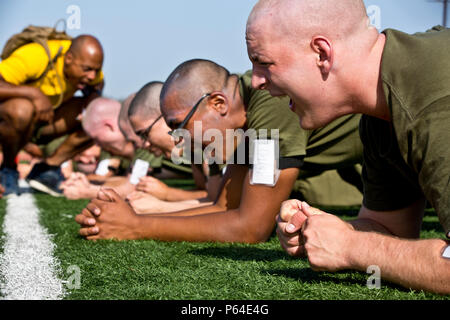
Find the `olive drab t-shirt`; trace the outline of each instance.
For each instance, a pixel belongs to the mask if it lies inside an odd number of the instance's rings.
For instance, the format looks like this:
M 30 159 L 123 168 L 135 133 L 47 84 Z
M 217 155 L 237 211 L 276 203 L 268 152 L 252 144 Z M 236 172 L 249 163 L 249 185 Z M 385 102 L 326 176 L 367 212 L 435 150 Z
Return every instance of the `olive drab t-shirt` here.
M 436 27 L 427 32 L 411 35 L 389 29 L 385 31 L 386 41 L 382 59 L 381 76 L 384 91 L 391 115 L 391 122 L 386 121 L 363 115 L 360 131 L 364 147 L 364 158 L 365 166 L 363 170 L 364 190 L 364 205 L 371 210 L 380 211 L 397 210 L 408 206 L 423 196 L 433 205 L 448 238 L 450 231 L 450 53 L 450 29 Z
M 362 163 L 362 145 L 358 130 L 360 115 L 350 115 L 342 117 L 322 128 L 314 130 L 305 130 L 301 128 L 296 114 L 289 109 L 289 97 L 272 97 L 266 90 L 256 90 L 251 87 L 251 70 L 240 77 L 241 92 L 247 111 L 247 127 L 255 129 L 279 129 L 279 141 L 280 169 L 292 167 L 301 167 L 301 171 L 321 171 L 352 166 L 357 163 Z

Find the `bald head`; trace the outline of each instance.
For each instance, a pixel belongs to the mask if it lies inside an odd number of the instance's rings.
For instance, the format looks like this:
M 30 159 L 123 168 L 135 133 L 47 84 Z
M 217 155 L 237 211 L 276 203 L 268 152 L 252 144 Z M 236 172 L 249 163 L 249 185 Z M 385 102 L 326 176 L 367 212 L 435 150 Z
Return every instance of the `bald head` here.
M 107 124 L 114 127 L 114 129 L 118 128 L 118 119 L 121 107 L 120 101 L 101 97 L 95 99 L 89 103 L 83 114 L 82 123 L 83 128 L 89 136 L 93 136 L 98 130 L 102 130 L 106 123 Z
M 363 0 L 260 0 L 253 9 L 249 17 L 247 24 L 247 32 L 251 30 L 255 31 L 263 25 L 267 25 L 275 31 L 281 37 L 298 41 L 301 39 L 310 39 L 314 36 L 319 34 L 335 41 L 349 37 L 363 28 L 368 28 L 369 22 L 364 5 Z
M 260 0 L 253 9 L 248 19 L 246 33 L 247 51 L 253 66 L 252 86 L 257 89 L 265 89 L 275 96 L 288 95 L 291 99 L 291 108 L 299 115 L 301 126 L 306 129 L 318 128 L 345 114 L 355 113 L 359 110 L 360 101 L 367 100 L 363 93 L 364 89 L 357 86 L 377 74 L 379 67 L 384 40 L 375 27 L 371 26 L 362 0 Z
M 102 98 L 98 98 L 90 102 L 83 115 L 82 122 L 82 126 L 85 132 L 103 149 L 113 154 L 130 158 L 133 156 L 134 148 L 132 144 L 128 142 L 125 137 L 119 129 L 118 120 L 121 107 L 120 102 L 112 99 Z
M 196 59 L 187 61 L 178 66 L 169 76 L 164 85 L 161 92 L 161 110 L 163 114 L 169 109 L 177 108 L 180 112 L 191 108 L 192 106 L 203 94 L 223 90 L 226 86 L 230 76 L 229 71 L 223 67 L 209 60 Z M 170 95 L 171 99 L 175 99 L 177 103 L 171 103 L 167 99 Z
M 73 39 L 70 47 L 68 51 L 69 52 L 78 57 L 82 55 L 86 55 L 93 56 L 103 59 L 103 49 L 98 39 L 91 35 L 80 35 Z

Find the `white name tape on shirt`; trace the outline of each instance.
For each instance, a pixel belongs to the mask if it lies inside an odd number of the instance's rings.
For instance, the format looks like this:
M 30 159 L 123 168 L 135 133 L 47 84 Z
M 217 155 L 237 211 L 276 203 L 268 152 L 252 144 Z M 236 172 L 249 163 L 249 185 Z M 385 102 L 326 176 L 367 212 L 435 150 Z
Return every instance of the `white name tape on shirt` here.
M 140 159 L 137 159 L 134 164 L 131 175 L 129 180 L 131 184 L 136 185 L 139 181 L 140 178 L 146 176 L 149 168 L 149 163 Z
M 276 145 L 274 140 L 254 140 L 253 164 L 253 168 L 251 176 L 251 184 L 260 184 L 272 186 L 276 184 L 279 174 L 279 170 L 277 169 L 276 154 Z
M 444 258 L 450 259 L 450 246 L 447 246 L 444 250 L 443 254 L 442 255 L 443 259 Z
M 110 159 L 103 159 L 105 160 L 101 160 L 97 166 L 95 173 L 97 175 L 104 176 L 108 173 L 109 169 L 108 170 Z

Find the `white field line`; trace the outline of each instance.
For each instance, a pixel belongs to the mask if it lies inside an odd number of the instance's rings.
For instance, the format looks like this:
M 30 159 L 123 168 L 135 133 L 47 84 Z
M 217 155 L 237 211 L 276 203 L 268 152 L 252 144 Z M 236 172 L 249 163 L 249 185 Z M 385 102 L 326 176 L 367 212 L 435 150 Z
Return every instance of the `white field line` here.
M 25 193 L 7 200 L 7 206 L 3 224 L 4 244 L 3 252 L 0 256 L 0 290 L 4 299 L 11 300 L 54 300 L 61 299 L 64 295 L 64 288 L 62 282 L 57 276 L 60 267 L 59 263 L 53 256 L 54 245 L 48 233 L 39 223 L 39 212 L 31 193 Z

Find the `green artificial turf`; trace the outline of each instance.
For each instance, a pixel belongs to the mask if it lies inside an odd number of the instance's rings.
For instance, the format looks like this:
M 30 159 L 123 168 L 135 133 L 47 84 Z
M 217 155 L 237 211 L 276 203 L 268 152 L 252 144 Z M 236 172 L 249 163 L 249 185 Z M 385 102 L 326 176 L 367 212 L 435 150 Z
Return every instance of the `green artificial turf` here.
M 255 245 L 207 243 L 191 243 L 148 241 L 104 241 L 90 242 L 78 236 L 78 226 L 74 221 L 74 217 L 86 205 L 88 201 L 73 201 L 37 194 L 36 199 L 41 211 L 41 222 L 54 237 L 56 245 L 55 256 L 61 260 L 62 279 L 67 279 L 72 275 L 68 270 L 69 266 L 76 265 L 81 271 L 81 285 L 79 289 L 68 290 L 67 299 L 255 299 L 259 300 L 274 299 L 292 300 L 317 299 L 443 299 L 450 298 L 427 293 L 411 291 L 382 281 L 380 289 L 369 289 L 366 285 L 369 274 L 358 272 L 341 272 L 335 273 L 315 272 L 310 269 L 307 260 L 301 260 L 288 257 L 280 247 L 277 237 L 273 234 L 267 243 Z M 434 213 L 425 216 L 423 238 L 442 237 L 439 223 Z M 357 211 L 349 210 L 350 216 L 339 215 L 345 219 L 353 218 Z M 338 214 L 343 214 L 346 210 L 341 210 Z

